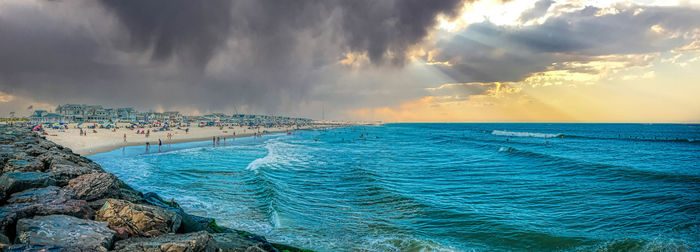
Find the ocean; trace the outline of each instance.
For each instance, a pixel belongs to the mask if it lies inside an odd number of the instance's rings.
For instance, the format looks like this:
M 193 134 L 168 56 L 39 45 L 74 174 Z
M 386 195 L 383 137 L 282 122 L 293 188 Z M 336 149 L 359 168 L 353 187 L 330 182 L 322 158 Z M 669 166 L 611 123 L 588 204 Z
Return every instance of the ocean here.
M 227 140 L 216 147 L 209 141 L 165 145 L 160 152 L 154 145 L 148 153 L 143 146 L 129 147 L 88 157 L 138 190 L 157 193 L 167 199 L 173 198 L 189 213 L 216 218 L 218 224 L 259 234 L 272 241 L 320 251 L 700 251 L 700 125 L 684 124 L 536 124 L 494 123 L 490 124 L 392 124 L 317 130 Z

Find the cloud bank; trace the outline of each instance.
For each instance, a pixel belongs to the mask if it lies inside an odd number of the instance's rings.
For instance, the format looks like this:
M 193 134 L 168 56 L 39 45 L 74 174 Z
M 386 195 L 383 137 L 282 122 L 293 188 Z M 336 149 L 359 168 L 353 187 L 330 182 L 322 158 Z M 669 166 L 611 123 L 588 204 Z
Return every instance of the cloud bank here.
M 614 1 L 602 7 L 594 1 L 507 1 L 423 0 L 349 1 L 334 0 L 274 1 L 192 1 L 184 0 L 120 1 L 114 0 L 82 1 L 7 0 L 0 3 L 0 99 L 3 113 L 20 110 L 29 103 L 51 106 L 61 103 L 88 103 L 162 110 L 178 109 L 188 113 L 228 112 L 286 114 L 319 118 L 323 107 L 332 117 L 343 118 L 347 110 L 391 106 L 426 97 L 448 97 L 452 100 L 468 101 L 470 96 L 486 96 L 507 92 L 516 94 L 524 85 L 539 86 L 598 82 L 609 75 L 635 70 L 623 78 L 652 78 L 657 74 L 652 67 L 660 61 L 681 65 L 693 62 L 700 40 L 700 9 L 694 5 L 659 6 L 645 2 Z

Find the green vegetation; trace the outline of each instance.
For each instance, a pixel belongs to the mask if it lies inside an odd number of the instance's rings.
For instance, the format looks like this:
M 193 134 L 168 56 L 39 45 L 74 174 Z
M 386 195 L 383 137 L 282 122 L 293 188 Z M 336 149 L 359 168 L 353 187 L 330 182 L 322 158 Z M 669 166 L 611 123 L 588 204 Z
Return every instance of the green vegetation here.
M 227 231 L 227 228 L 223 227 L 217 225 L 214 218 L 210 218 L 212 219 L 206 224 L 207 228 L 208 228 L 216 233 L 222 233 Z
M 282 244 L 275 243 L 271 243 L 274 247 L 283 252 L 313 252 L 312 250 L 302 249 L 297 248 L 290 246 Z

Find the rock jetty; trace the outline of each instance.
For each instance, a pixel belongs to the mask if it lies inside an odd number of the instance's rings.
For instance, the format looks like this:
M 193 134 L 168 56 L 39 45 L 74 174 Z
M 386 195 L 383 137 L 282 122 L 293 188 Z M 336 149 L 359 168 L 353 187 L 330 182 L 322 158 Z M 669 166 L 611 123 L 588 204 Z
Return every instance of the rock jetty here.
M 0 249 L 7 251 L 116 251 L 191 252 L 202 251 L 222 252 L 233 251 L 266 251 L 283 252 L 308 251 L 285 245 L 268 242 L 264 237 L 243 231 L 218 226 L 213 218 L 202 217 L 188 214 L 173 200 L 164 200 L 154 193 L 142 193 L 135 190 L 112 174 L 106 172 L 96 163 L 46 139 L 26 128 L 0 125 Z

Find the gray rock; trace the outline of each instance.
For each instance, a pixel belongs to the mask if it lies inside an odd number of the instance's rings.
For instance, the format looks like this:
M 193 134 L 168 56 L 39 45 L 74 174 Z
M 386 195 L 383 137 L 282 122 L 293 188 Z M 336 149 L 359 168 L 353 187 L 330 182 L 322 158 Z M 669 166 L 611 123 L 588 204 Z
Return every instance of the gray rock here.
M 31 156 L 35 157 L 47 152 L 47 150 L 43 148 L 42 148 L 38 145 L 34 144 L 28 145 L 30 146 L 25 147 L 24 152 Z
M 15 225 L 19 219 L 33 217 L 36 210 L 35 204 L 27 203 L 22 204 L 14 204 L 0 207 L 0 232 L 11 237 L 15 234 Z
M 174 200 L 168 201 L 164 200 L 158 196 L 156 193 L 150 192 L 145 194 L 144 194 L 143 198 L 147 203 L 170 210 L 178 214 L 182 219 L 182 223 L 178 231 L 182 233 L 186 233 L 202 231 L 207 231 L 211 233 L 216 233 L 221 231 L 216 229 L 214 218 L 209 218 L 192 215 L 185 212 Z
M 181 224 L 181 217 L 174 212 L 163 208 L 147 205 L 134 204 L 123 200 L 113 199 L 108 199 L 103 206 L 96 214 L 95 219 L 99 221 L 106 221 L 112 229 L 124 229 L 128 232 L 130 236 L 143 237 L 154 237 L 162 234 L 173 233 L 177 230 Z
M 96 211 L 102 208 L 108 199 L 100 199 L 96 200 L 88 202 L 89 207 L 94 210 Z
M 0 250 L 5 251 L 11 244 L 10 239 L 6 236 L 4 234 L 0 233 Z
M 59 164 L 67 164 L 81 166 L 86 167 L 99 172 L 104 172 L 104 170 L 97 164 L 86 158 L 65 150 L 66 149 L 61 150 L 53 146 L 49 151 L 42 154 L 38 157 L 43 163 L 47 165 L 47 168 L 51 168 L 52 165 Z
M 220 252 L 251 252 L 253 251 L 258 252 L 263 252 L 270 251 L 265 249 L 270 247 L 263 243 L 249 239 L 236 233 L 217 233 L 215 234 L 211 234 L 213 238 L 216 242 Z
M 50 164 L 49 173 L 53 175 L 56 180 L 57 185 L 62 186 L 67 185 L 70 180 L 86 174 L 95 173 L 99 171 L 92 169 L 88 167 L 76 165 L 74 164 L 58 163 L 64 161 L 69 162 L 64 159 L 54 159 L 57 163 L 52 163 Z
M 75 247 L 79 247 L 106 251 L 111 248 L 114 238 L 115 232 L 107 227 L 107 223 L 89 220 L 79 219 L 71 216 L 59 215 L 53 215 L 49 216 L 38 216 L 31 219 L 22 219 L 17 222 L 17 242 L 26 244 L 56 246 Z
M 144 197 L 142 193 L 134 189 L 122 181 L 118 180 L 120 190 L 119 195 L 119 199 L 121 199 L 134 203 L 140 203 L 144 201 Z
M 69 181 L 65 188 L 74 192 L 75 192 L 78 199 L 83 199 L 88 201 L 105 198 L 118 198 L 120 191 L 120 183 L 117 177 L 110 173 L 92 173 L 79 176 Z
M 13 143 L 13 145 L 20 148 L 24 148 L 31 144 L 35 144 L 38 143 L 38 140 L 27 137 L 23 138 L 25 139 L 18 140 Z
M 4 191 L 6 195 L 32 188 L 43 187 L 54 185 L 56 182 L 49 174 L 33 172 L 11 172 L 5 173 L 0 177 L 0 189 Z
M 26 203 L 48 203 L 56 201 L 64 201 L 68 199 L 74 199 L 76 194 L 71 191 L 63 189 L 59 187 L 53 186 L 49 186 L 47 187 L 30 189 L 12 194 L 10 198 L 7 201 L 8 204 Z
M 217 251 L 217 245 L 210 234 L 202 231 L 202 232 L 183 234 L 168 234 L 150 238 L 133 238 L 116 242 L 114 247 L 114 251 L 132 251 L 155 252 L 213 252 Z
M 14 233 L 14 225 L 19 219 L 32 217 L 38 215 L 54 215 L 58 214 L 67 215 L 88 219 L 94 217 L 94 210 L 90 208 L 86 201 L 82 200 L 76 200 L 72 198 L 74 194 L 70 191 L 53 186 L 43 188 L 31 189 L 13 194 L 8 200 L 9 205 L 0 207 L 0 232 L 10 235 Z
M 42 148 L 48 150 L 52 148 L 52 147 L 56 147 L 60 148 L 61 146 L 54 143 L 48 140 L 41 140 L 38 145 Z
M 45 165 L 39 160 L 35 158 L 27 156 L 20 156 L 22 157 L 17 157 L 13 159 L 6 161 L 3 168 L 3 172 L 41 172 L 45 170 Z

